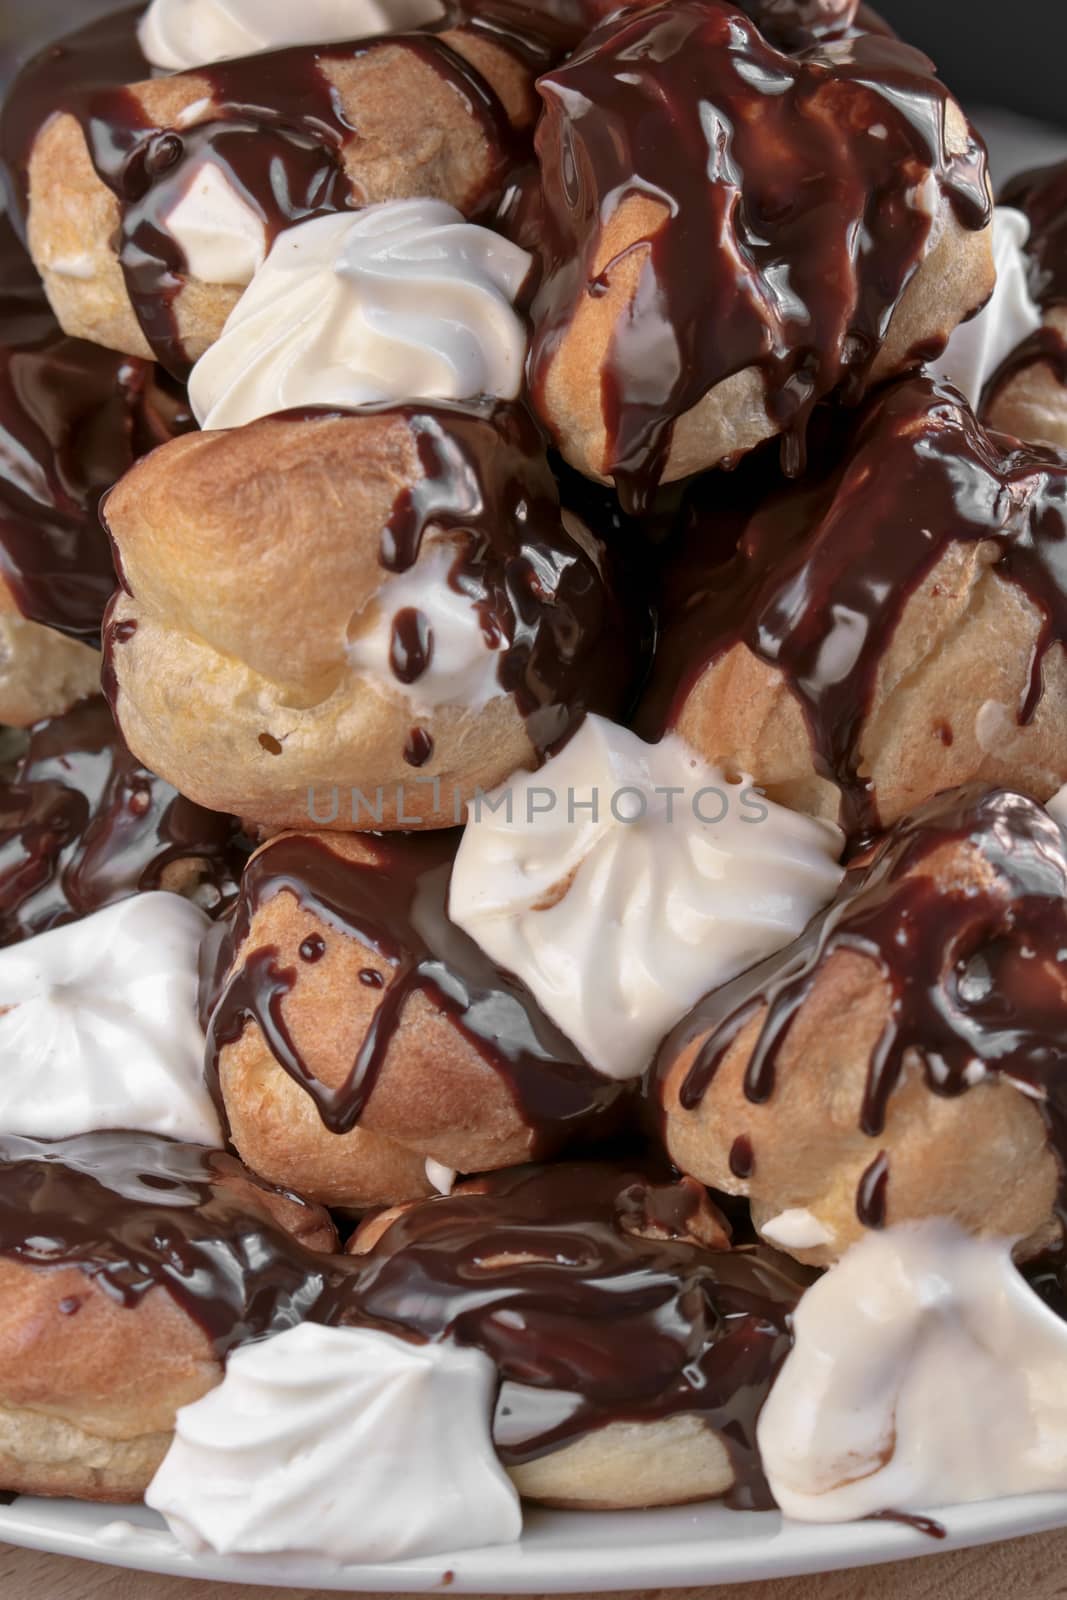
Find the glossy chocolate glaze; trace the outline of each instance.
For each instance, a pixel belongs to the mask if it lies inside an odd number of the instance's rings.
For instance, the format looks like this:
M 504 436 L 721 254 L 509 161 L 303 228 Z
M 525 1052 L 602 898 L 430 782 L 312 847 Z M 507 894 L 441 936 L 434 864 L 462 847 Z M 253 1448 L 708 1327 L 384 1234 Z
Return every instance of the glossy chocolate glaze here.
M 369 860 L 352 862 L 336 854 L 327 841 L 308 835 L 289 835 L 265 845 L 246 868 L 236 908 L 218 930 L 206 962 L 202 1012 L 208 1033 L 207 1064 L 217 1097 L 220 1054 L 254 1020 L 280 1066 L 311 1096 L 327 1129 L 336 1134 L 348 1133 L 357 1124 L 402 1025 L 408 999 L 422 993 L 509 1085 L 520 1114 L 535 1133 L 537 1154 L 543 1156 L 573 1140 L 615 1130 L 617 1110 L 627 1098 L 626 1088 L 596 1073 L 539 1008 L 524 986 L 497 966 L 448 918 L 447 903 L 457 833 L 428 832 L 392 839 L 368 836 Z M 324 938 L 357 939 L 393 968 L 346 1083 L 333 1091 L 318 1081 L 287 1026 L 284 1002 L 300 982 L 299 968 L 282 966 L 275 946 L 246 948 L 256 912 L 284 891 L 322 921 Z M 377 988 L 381 976 L 371 968 L 368 974 Z
M 972 786 L 937 797 L 887 834 L 868 864 L 851 869 L 838 896 L 795 943 L 703 1000 L 664 1043 L 654 1075 L 665 1073 L 696 1040 L 703 1041 L 679 1092 L 683 1110 L 698 1107 L 738 1034 L 758 1013 L 763 1015 L 744 1078 L 745 1095 L 755 1105 L 774 1097 L 782 1048 L 828 961 L 841 951 L 866 956 L 888 988 L 891 1002 L 882 1034 L 872 1052 L 860 1119 L 862 1133 L 879 1141 L 907 1059 L 919 1062 L 932 1094 L 960 1097 L 991 1072 L 1014 1082 L 1043 1109 L 1053 1147 L 1067 1160 L 1067 838 L 1043 807 L 1018 793 Z M 857 1196 L 857 1213 L 866 1227 L 882 1226 L 892 1185 L 891 1164 L 875 1144 Z M 951 882 L 943 852 L 952 852 Z M 932 876 L 940 854 L 942 879 Z
M 517 405 L 474 407 L 425 404 L 365 409 L 403 418 L 411 431 L 423 476 L 400 494 L 382 534 L 380 560 L 387 572 L 406 572 L 417 562 L 428 529 L 462 535 L 448 582 L 476 608 L 487 645 L 499 649 L 500 688 L 514 697 L 535 749 L 545 752 L 570 732 L 586 710 L 620 710 L 632 693 L 645 641 L 640 616 L 618 603 L 612 555 L 593 537 L 579 542 L 562 525 L 558 487 L 547 462 L 539 433 L 526 409 Z M 416 685 L 433 658 L 427 620 L 414 610 L 401 613 L 394 624 L 392 668 L 401 684 Z
M 7 945 L 71 921 L 137 893 L 162 887 L 168 870 L 187 863 L 190 895 L 211 914 L 233 901 L 247 849 L 232 818 L 200 808 L 139 764 L 122 742 L 104 699 L 96 698 L 36 727 L 12 778 L 0 784 L 0 944 Z
M 1031 719 L 1041 698 L 1045 655 L 1054 644 L 1067 641 L 1067 461 L 1053 453 L 984 430 L 955 391 L 922 378 L 899 383 L 873 397 L 854 432 L 834 443 L 829 462 L 794 488 L 770 497 L 747 519 L 737 552 L 729 558 L 713 542 L 705 582 L 693 583 L 685 615 L 666 634 L 639 722 L 644 737 L 658 737 L 672 726 L 705 669 L 739 643 L 783 673 L 808 722 L 817 771 L 842 789 L 842 822 L 852 835 L 878 830 L 876 798 L 861 772 L 859 748 L 881 664 L 908 601 L 953 543 L 991 541 L 1002 552 L 992 571 L 1018 588 L 1042 615 L 1043 627 L 1018 715 L 1021 725 Z
M 146 339 L 162 365 L 179 377 L 187 375 L 190 363 L 176 327 L 174 304 L 188 277 L 188 261 L 166 223 L 206 160 L 216 166 L 262 221 L 269 246 L 281 231 L 299 222 L 360 204 L 344 168 L 344 148 L 359 136 L 328 73 L 398 48 L 432 68 L 478 122 L 491 155 L 491 168 L 475 211 L 493 205 L 521 146 L 502 104 L 484 77 L 441 35 L 455 27 L 505 47 L 534 74 L 558 57 L 559 45 L 544 36 L 533 14 L 504 0 L 469 5 L 448 0 L 441 21 L 425 31 L 354 43 L 291 48 L 198 69 L 194 77 L 204 85 L 204 105 L 197 119 L 177 129 L 154 124 L 137 95 L 116 78 L 105 54 L 131 25 L 128 12 L 109 30 L 100 24 L 32 63 L 11 91 L 3 141 L 9 163 L 24 173 L 36 133 L 57 108 L 76 116 L 81 124 L 95 170 L 119 202 L 122 220 L 118 251 L 128 294 Z M 125 68 L 135 65 L 129 48 L 118 47 Z
M 95 645 L 99 642 L 102 615 L 115 583 L 110 548 L 97 516 L 101 497 L 141 454 L 194 426 L 184 395 L 148 364 L 63 335 L 51 312 L 36 273 L 7 216 L 0 211 L 0 574 L 23 616 Z
M 328 1270 L 337 1271 L 336 1259 L 308 1249 L 274 1219 L 269 1200 L 286 1194 L 253 1175 L 229 1154 L 135 1132 L 104 1132 L 58 1141 L 0 1136 L 0 1254 L 39 1269 L 75 1266 L 122 1305 L 133 1310 L 152 1289 L 163 1288 L 207 1334 L 220 1357 L 243 1341 L 283 1331 L 305 1318 L 321 1297 Z M 328 1224 L 325 1211 L 287 1194 L 295 1223 L 307 1234 Z
M 851 400 L 862 392 L 888 325 L 929 243 L 931 220 L 917 189 L 932 172 L 935 191 L 967 229 L 984 228 L 990 216 L 984 152 L 975 138 L 960 156 L 947 153 L 944 136 L 947 96 L 925 56 L 890 38 L 865 32 L 790 57 L 775 50 L 742 12 L 723 0 L 680 0 L 629 15 L 596 31 L 568 63 L 540 80 L 547 111 L 537 134 L 544 188 L 546 277 L 535 302 L 531 381 L 542 414 L 549 415 L 544 392 L 553 358 L 584 296 L 605 293 L 617 262 L 597 268 L 604 217 L 627 195 L 660 199 L 667 218 L 645 247 L 634 314 L 620 321 L 600 375 L 612 475 L 630 504 L 642 504 L 661 478 L 676 421 L 724 379 L 753 366 L 764 374 L 769 412 L 784 435 L 791 471 L 801 467 L 805 429 L 815 402 L 832 393 Z
M 488 1353 L 503 1378 L 494 1427 L 496 1448 L 506 1463 L 520 1463 L 554 1451 L 613 1421 L 654 1422 L 680 1414 L 695 1414 L 722 1435 L 737 1474 L 729 1503 L 744 1509 L 771 1505 L 754 1440 L 757 1415 L 790 1344 L 789 1316 L 810 1276 L 762 1245 L 717 1252 L 694 1244 L 688 1229 L 705 1192 L 698 1184 L 641 1166 L 567 1164 L 516 1169 L 483 1180 L 484 1191 L 425 1202 L 403 1213 L 361 1261 L 359 1275 L 341 1289 L 331 1320 L 399 1327 L 431 1340 L 448 1336 Z

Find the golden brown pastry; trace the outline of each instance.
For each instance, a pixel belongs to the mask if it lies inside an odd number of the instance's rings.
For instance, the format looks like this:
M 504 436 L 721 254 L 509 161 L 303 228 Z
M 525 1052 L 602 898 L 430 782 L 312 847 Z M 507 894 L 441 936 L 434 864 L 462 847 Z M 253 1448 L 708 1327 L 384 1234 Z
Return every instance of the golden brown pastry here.
M 651 9 L 624 13 L 538 85 L 547 107 L 537 136 L 543 187 L 546 277 L 535 303 L 531 382 L 537 408 L 565 457 L 589 476 L 611 480 L 638 505 L 659 485 L 736 458 L 770 436 L 786 435 L 792 466 L 800 463 L 804 430 L 814 402 L 834 393 L 855 399 L 869 383 L 916 364 L 925 347 L 941 348 L 955 326 L 984 303 L 993 287 L 989 191 L 981 148 L 956 104 L 932 75 L 926 58 L 891 39 L 869 36 L 787 57 L 731 6 L 673 0 Z
M 729 1232 L 700 1186 L 641 1165 L 560 1164 L 505 1173 L 363 1225 L 352 1246 L 362 1257 L 346 1319 L 438 1338 L 454 1333 L 463 1344 L 484 1350 L 497 1363 L 502 1379 L 493 1440 L 520 1493 L 528 1499 L 579 1509 L 622 1509 L 681 1503 L 723 1495 L 739 1509 L 770 1504 L 754 1441 L 755 1419 L 789 1344 L 788 1317 L 807 1280 L 779 1256 L 759 1246 L 730 1248 Z
M 140 357 L 155 354 L 173 371 L 184 370 L 213 343 L 256 265 L 280 230 L 304 218 L 376 201 L 423 195 L 446 199 L 468 214 L 484 208 L 501 192 L 515 134 L 531 127 L 537 110 L 532 80 L 538 63 L 474 17 L 456 29 L 271 53 L 78 97 L 66 103 L 47 102 L 48 80 L 35 87 L 42 124 L 29 157 L 29 235 L 32 252 L 57 315 L 66 332 Z
M 564 734 L 583 712 L 625 702 L 633 652 L 597 543 L 574 524 L 568 533 L 538 431 L 519 407 L 476 410 L 437 405 L 265 419 L 236 430 L 188 437 L 156 453 L 123 479 L 108 500 L 107 517 L 126 587 L 114 602 L 107 631 L 108 675 L 118 722 L 132 751 L 192 799 L 275 828 L 321 826 L 350 831 L 457 825 L 478 788 L 489 790 Z
M 854 866 L 838 898 L 793 946 L 703 1000 L 664 1043 L 651 1083 L 670 1157 L 682 1170 L 727 1193 L 749 1196 L 754 1222 L 765 1239 L 813 1264 L 831 1264 L 868 1229 L 931 1217 L 950 1217 L 972 1233 L 1019 1240 L 1020 1255 L 1032 1255 L 1061 1235 L 1056 1211 L 1064 1176 L 1063 1120 L 1067 921 L 1067 839 L 1038 803 L 1014 792 L 974 787 L 940 796 L 892 831 L 866 864 Z
M 326 1213 L 251 1177 L 232 1156 L 141 1134 L 101 1133 L 59 1142 L 0 1138 L 0 1487 L 20 1493 L 121 1501 L 139 1498 L 168 1449 L 176 1409 L 198 1398 L 222 1380 L 224 1354 L 242 1340 L 280 1330 L 306 1313 L 322 1291 L 324 1267 L 318 1253 L 336 1248 L 336 1235 Z
M 955 392 L 916 378 L 875 396 L 831 468 L 764 502 L 749 516 L 735 556 L 708 568 L 689 596 L 685 613 L 665 625 L 655 681 L 640 716 L 646 733 L 674 729 L 710 762 L 749 773 L 777 802 L 838 821 L 858 835 L 891 823 L 939 791 L 977 779 L 1020 787 L 1046 800 L 1067 780 L 1067 665 L 1063 649 L 1067 616 L 1058 547 L 1067 534 L 1064 514 L 1067 464 L 1052 454 L 985 431 Z M 715 533 L 714 496 L 709 497 L 708 534 Z
M 1026 440 L 1067 448 L 1067 162 L 1020 175 L 1006 187 L 1002 203 L 1021 210 L 1029 220 L 1031 232 L 1026 248 L 1031 292 L 1044 318 L 1041 328 L 1009 357 L 988 387 L 983 414 L 989 425 Z
M 205 1001 L 209 1072 L 217 1082 L 234 1143 L 252 1170 L 326 1204 L 359 1209 L 413 1199 L 449 1182 L 453 1173 L 503 1168 L 552 1152 L 569 1140 L 614 1133 L 626 1089 L 595 1072 L 543 1014 L 523 985 L 499 969 L 450 920 L 446 908 L 456 836 L 433 833 L 391 840 L 307 833 L 277 836 L 262 847 L 246 868 L 235 912 L 219 929 Z

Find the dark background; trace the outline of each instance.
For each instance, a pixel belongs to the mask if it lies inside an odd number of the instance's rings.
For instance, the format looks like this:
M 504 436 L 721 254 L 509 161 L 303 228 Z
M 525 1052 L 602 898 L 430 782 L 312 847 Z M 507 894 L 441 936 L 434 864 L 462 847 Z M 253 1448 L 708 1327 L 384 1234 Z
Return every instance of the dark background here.
M 871 0 L 903 36 L 929 52 L 952 89 L 969 105 L 1000 106 L 1067 127 L 1067 0 Z M 125 0 L 0 0 L 0 78 L 9 73 L 19 45 L 30 31 L 39 38 L 55 36 L 106 11 L 116 9 Z
M 926 50 L 956 94 L 969 105 L 1002 106 L 1026 115 L 1067 126 L 1067 0 L 872 0 L 873 5 L 905 38 Z

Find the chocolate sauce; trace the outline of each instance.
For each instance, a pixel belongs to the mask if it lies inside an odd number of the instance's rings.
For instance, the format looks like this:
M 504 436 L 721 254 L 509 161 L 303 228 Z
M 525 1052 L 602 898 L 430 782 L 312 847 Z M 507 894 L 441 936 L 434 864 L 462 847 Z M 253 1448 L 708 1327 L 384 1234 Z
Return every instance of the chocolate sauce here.
M 234 819 L 198 807 L 139 764 L 121 741 L 105 702 L 98 698 L 80 704 L 63 716 L 37 725 L 12 780 L 0 784 L 0 944 L 7 945 L 74 920 L 141 891 L 161 888 L 168 870 L 186 865 L 196 901 L 212 914 L 232 902 L 247 851 Z
M 348 1134 L 358 1123 L 403 1022 L 408 1000 L 422 993 L 507 1083 L 523 1118 L 535 1133 L 539 1157 L 575 1139 L 615 1131 L 618 1110 L 627 1097 L 626 1088 L 594 1072 L 518 981 L 494 965 L 448 917 L 447 901 L 457 834 L 432 832 L 393 839 L 368 838 L 374 856 L 366 862 L 347 860 L 318 837 L 291 835 L 271 842 L 250 862 L 242 880 L 240 897 L 219 940 L 212 971 L 205 974 L 202 1010 L 208 1029 L 207 1071 L 218 1099 L 219 1054 L 255 1021 L 279 1065 L 310 1095 L 326 1127 L 334 1134 Z M 289 1030 L 284 1003 L 301 980 L 298 968 L 283 964 L 276 947 L 246 948 L 256 912 L 284 891 L 343 937 L 357 939 L 393 968 L 347 1080 L 336 1090 L 321 1083 Z
M 735 1140 L 731 1148 L 729 1159 L 729 1166 L 733 1175 L 743 1180 L 750 1178 L 755 1171 L 755 1158 L 751 1139 L 746 1135 L 740 1135 Z
M 1020 590 L 1044 619 L 1026 690 L 1017 709 L 1020 725 L 1029 722 L 1042 698 L 1044 657 L 1054 644 L 1067 642 L 1067 466 L 1058 454 L 985 432 L 954 391 L 922 378 L 899 383 L 873 397 L 855 430 L 834 447 L 830 468 L 763 502 L 748 521 L 735 556 L 723 561 L 716 550 L 705 584 L 692 584 L 686 615 L 665 639 L 638 723 L 644 737 L 658 737 L 673 725 L 704 670 L 739 644 L 782 674 L 807 719 L 817 771 L 840 787 L 842 824 L 854 835 L 878 831 L 877 800 L 861 770 L 860 746 L 882 661 L 912 595 L 954 543 L 992 542 L 1001 550 L 992 572 Z
M 887 1153 L 882 1150 L 863 1173 L 857 1192 L 856 1211 L 858 1220 L 863 1227 L 874 1230 L 882 1229 L 886 1225 L 890 1171 Z
M 429 529 L 462 535 L 447 582 L 476 608 L 487 647 L 499 649 L 498 678 L 503 691 L 513 695 L 535 749 L 546 751 L 571 731 L 586 711 L 618 712 L 630 702 L 646 641 L 637 610 L 618 603 L 613 558 L 594 538 L 574 539 L 561 522 L 559 492 L 545 456 L 539 432 L 524 407 L 509 405 L 471 407 L 431 404 L 364 409 L 405 419 L 415 443 L 423 476 L 400 494 L 381 536 L 380 562 L 387 571 L 400 574 L 414 567 Z M 417 611 L 403 611 L 394 625 L 392 666 L 401 682 L 416 682 L 430 660 L 428 625 L 416 626 Z
M 393 619 L 390 652 L 390 666 L 394 676 L 404 685 L 414 684 L 430 668 L 433 652 L 433 633 L 429 621 L 424 614 L 415 608 L 407 607 L 398 612 Z
M 947 1530 L 944 1525 L 934 1519 L 913 1513 L 887 1510 L 869 1515 L 862 1520 L 890 1522 L 906 1526 L 928 1538 L 941 1541 L 947 1537 Z
M 420 768 L 433 758 L 434 750 L 434 741 L 428 730 L 415 726 L 410 732 L 405 744 L 404 759 L 411 767 Z
M 359 1275 L 343 1286 L 327 1319 L 402 1328 L 428 1339 L 450 1338 L 488 1353 L 502 1377 L 494 1430 L 496 1448 L 507 1465 L 538 1458 L 614 1421 L 652 1423 L 681 1414 L 697 1415 L 723 1436 L 738 1477 L 728 1500 L 740 1509 L 773 1505 L 761 1471 L 754 1433 L 758 1413 L 790 1344 L 789 1316 L 810 1275 L 763 1246 L 715 1251 L 695 1245 L 687 1229 L 703 1190 L 642 1166 L 567 1164 L 510 1170 L 484 1180 L 485 1194 L 459 1194 L 418 1205 L 400 1217 L 361 1262 Z
M 477 5 L 447 4 L 440 22 L 421 32 L 350 43 L 290 48 L 197 69 L 195 81 L 204 88 L 199 119 L 177 129 L 155 124 L 142 102 L 98 57 L 108 33 L 97 25 L 33 62 L 11 90 L 3 140 L 8 162 L 24 175 L 37 131 L 58 108 L 80 121 L 96 174 L 118 200 L 122 216 L 118 252 L 129 297 L 144 335 L 162 365 L 181 378 L 191 367 L 175 321 L 175 303 L 188 277 L 188 262 L 167 221 L 207 161 L 216 167 L 262 222 L 268 245 L 287 227 L 359 204 L 345 168 L 345 149 L 361 136 L 329 74 L 384 52 L 400 50 L 430 67 L 457 97 L 480 128 L 490 155 L 489 170 L 474 212 L 495 204 L 522 145 L 497 94 L 444 33 L 455 26 L 510 50 L 531 73 L 543 69 L 558 53 L 530 12 L 502 0 Z M 128 24 L 120 19 L 115 29 L 121 38 Z
M 859 4 L 859 0 L 738 0 L 739 7 L 756 25 L 771 44 L 784 51 L 799 52 L 835 40 L 854 38 L 863 33 L 875 33 L 893 38 L 892 30 L 868 6 Z
M 722 0 L 677 0 L 674 4 L 628 14 L 596 31 L 569 63 L 540 80 L 547 108 L 536 137 L 544 176 L 546 278 L 535 302 L 531 382 L 545 416 L 544 390 L 554 356 L 585 296 L 604 291 L 615 268 L 641 251 L 641 273 L 632 314 L 620 319 L 600 377 L 609 440 L 609 471 L 629 505 L 642 505 L 663 475 L 674 423 L 723 380 L 747 368 L 759 368 L 792 470 L 802 463 L 804 434 L 814 404 L 831 393 L 852 401 L 861 393 L 895 311 L 929 244 L 931 220 L 917 193 L 929 172 L 963 228 L 983 229 L 991 216 L 984 151 L 974 137 L 961 155 L 948 154 L 944 136 L 947 96 L 925 56 L 891 38 L 866 32 L 789 57 L 772 48 L 742 11 Z M 660 200 L 665 216 L 657 232 L 602 268 L 598 259 L 606 217 L 631 194 Z
M 656 1071 L 662 1072 L 698 1039 L 700 1046 L 680 1092 L 683 1109 L 699 1106 L 740 1029 L 758 1013 L 763 1015 L 745 1074 L 744 1091 L 752 1102 L 768 1101 L 776 1089 L 780 1058 L 795 1019 L 836 952 L 866 956 L 892 998 L 882 1034 L 872 1049 L 859 1124 L 866 1137 L 881 1139 L 890 1103 L 910 1059 L 920 1064 L 932 1094 L 959 1097 L 990 1072 L 1005 1077 L 1033 1098 L 1047 1119 L 1052 1146 L 1067 1158 L 1067 839 L 1043 807 L 1017 793 L 974 786 L 938 796 L 889 833 L 868 865 L 851 869 L 837 898 L 794 944 L 701 1001 L 662 1048 Z M 872 1228 L 883 1225 L 892 1176 L 883 1152 L 871 1161 L 856 1198 L 860 1220 Z M 932 859 L 948 850 L 959 865 L 931 876 Z
M 336 1258 L 311 1251 L 274 1219 L 283 1195 L 303 1236 L 329 1226 L 326 1212 L 257 1178 L 229 1154 L 135 1132 L 104 1132 L 58 1141 L 0 1137 L 0 1255 L 43 1269 L 75 1266 L 123 1306 L 133 1309 L 153 1288 L 163 1288 L 209 1337 L 220 1357 L 246 1340 L 283 1331 L 305 1318 L 322 1297 L 328 1271 L 337 1272 Z
M 97 516 L 101 497 L 140 455 L 193 426 L 185 397 L 145 363 L 63 335 L 50 310 L 41 284 L 7 217 L 0 212 L 0 574 L 24 617 L 94 645 L 99 643 L 102 615 L 115 583 L 111 553 Z

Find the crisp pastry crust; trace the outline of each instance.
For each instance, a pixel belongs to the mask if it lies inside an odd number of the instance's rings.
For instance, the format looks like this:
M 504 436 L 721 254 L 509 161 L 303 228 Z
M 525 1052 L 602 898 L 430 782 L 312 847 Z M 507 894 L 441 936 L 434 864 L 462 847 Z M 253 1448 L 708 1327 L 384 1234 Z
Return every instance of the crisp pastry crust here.
M 1031 442 L 1047 444 L 1067 451 L 1067 386 L 1064 381 L 1067 370 L 1067 307 L 1053 306 L 1045 313 L 1043 332 L 1030 342 L 1032 357 L 1019 356 L 1009 361 L 1010 371 L 1003 381 L 995 384 L 992 395 L 983 413 L 989 426 Z M 1041 347 L 1047 339 L 1047 351 Z
M 1016 795 L 948 794 L 886 837 L 868 877 L 855 867 L 837 903 L 790 950 L 703 1001 L 665 1042 L 651 1080 L 667 1150 L 680 1169 L 724 1193 L 748 1197 L 756 1227 L 802 1261 L 823 1267 L 835 1261 L 870 1228 L 935 1217 L 952 1218 L 971 1233 L 1018 1240 L 1020 1257 L 1030 1257 L 1057 1240 L 1061 1161 L 1045 1104 L 1058 1096 L 1053 1035 L 1063 984 L 1057 965 L 1063 932 L 1064 844 L 1058 828 L 1033 802 Z M 1031 983 L 1020 976 L 1032 960 Z
M 99 652 L 50 628 L 23 618 L 10 600 L 5 587 L 0 584 L 0 723 L 23 729 L 45 719 L 60 716 L 81 701 L 99 691 L 101 658 Z
M 104 1275 L 73 1265 L 48 1266 L 0 1254 L 0 1486 L 16 1493 L 121 1502 L 140 1499 L 169 1446 L 176 1409 L 196 1400 L 222 1380 L 223 1360 L 205 1329 L 158 1283 L 128 1304 L 105 1283 Z M 215 1193 L 228 1191 L 237 1202 L 248 1201 L 248 1216 L 290 1233 L 309 1253 L 336 1249 L 336 1234 L 326 1214 L 277 1192 L 273 1194 L 234 1174 L 219 1180 Z M 152 1249 L 148 1230 L 140 1251 Z
M 671 726 L 711 763 L 750 773 L 774 800 L 866 834 L 891 824 L 940 791 L 973 781 L 1010 784 L 1046 801 L 1067 778 L 1067 666 L 1060 629 L 1061 584 L 1052 559 L 1064 468 L 1061 459 L 985 432 L 955 393 L 915 379 L 873 399 L 859 433 L 827 480 L 811 480 L 756 507 L 732 562 L 709 570 L 689 616 L 665 627 L 654 686 L 641 715 L 653 727 Z M 802 604 L 788 600 L 799 573 Z
M 449 82 L 409 44 L 391 41 L 372 42 L 350 60 L 326 60 L 322 69 L 339 111 L 353 129 L 341 152 L 351 205 L 426 195 L 445 200 L 465 211 L 482 201 L 501 154 L 490 147 L 483 127 Z M 66 333 L 136 356 L 153 356 L 130 300 L 118 254 L 121 218 L 119 202 L 95 171 L 81 122 L 63 111 L 45 124 L 35 142 L 29 164 L 29 244 L 56 315 Z M 536 107 L 530 75 L 514 55 L 485 39 L 455 29 L 439 37 L 483 76 L 517 128 L 531 126 Z M 132 85 L 127 92 L 147 127 L 186 128 L 209 118 L 214 86 L 211 72 L 179 74 Z M 242 291 L 238 287 L 204 282 L 186 273 L 170 311 L 188 361 L 195 361 L 216 339 Z
M 794 437 L 816 401 L 839 389 L 855 400 L 868 386 L 915 366 L 988 298 L 995 284 L 988 183 L 973 131 L 919 56 L 879 38 L 854 59 L 850 48 L 788 57 L 743 23 L 678 1 L 673 7 L 625 12 L 540 85 L 547 107 L 537 135 L 544 197 L 546 272 L 535 306 L 531 382 L 536 404 L 562 454 L 579 469 L 646 504 L 650 489 L 737 458 L 778 433 Z M 874 186 L 893 221 L 873 248 L 855 249 L 864 207 Z M 708 256 L 704 298 L 695 292 L 687 258 L 695 250 Z M 746 7 L 770 27 L 777 8 Z M 698 71 L 704 92 L 697 115 L 691 85 Z M 897 95 L 912 105 L 912 123 L 901 123 Z
M 581 549 L 561 524 L 556 490 L 533 425 L 516 411 L 494 415 L 443 409 L 437 413 L 444 450 L 470 447 L 455 483 L 435 480 L 424 448 L 423 412 L 394 408 L 320 417 L 266 419 L 234 431 L 189 436 L 154 454 L 121 480 L 108 500 L 107 519 L 121 562 L 125 587 L 113 604 L 106 633 L 112 702 L 126 742 L 142 761 L 198 803 L 274 828 L 318 826 L 351 831 L 458 825 L 469 800 L 537 761 L 523 687 L 548 702 L 551 738 L 562 735 L 584 698 L 625 693 L 625 673 L 603 658 L 614 611 L 593 542 Z M 383 529 L 422 493 L 466 495 L 472 475 L 483 477 L 471 515 L 486 523 L 486 543 L 461 506 L 454 535 L 458 556 L 468 551 L 474 609 L 523 638 L 515 657 L 522 680 L 514 693 L 497 683 L 490 701 L 475 710 L 454 701 L 424 710 L 392 669 L 371 673 L 351 650 L 377 609 L 389 572 L 383 565 Z M 530 564 L 542 549 L 559 576 L 552 592 Z M 510 574 L 529 566 L 520 601 L 513 599 Z M 422 748 L 413 761 L 409 743 L 415 728 Z M 427 542 L 435 536 L 431 503 Z
M 493 970 L 444 914 L 451 851 L 447 841 L 401 841 L 386 855 L 380 843 L 351 836 L 292 834 L 272 838 L 251 862 L 213 986 L 208 1053 L 235 1145 L 252 1171 L 322 1203 L 360 1210 L 432 1195 L 426 1160 L 463 1173 L 520 1165 L 542 1147 L 547 1129 L 523 1102 L 522 1045 L 507 1036 L 511 1027 L 533 1036 L 540 1016 L 520 985 Z M 589 1100 L 558 1102 L 571 1115 L 619 1100 L 619 1089 L 580 1065 L 581 1056 L 559 1038 L 565 1074 Z M 552 1061 L 530 1062 L 540 1098 L 551 1103 Z M 380 919 L 381 883 L 388 883 L 398 911 L 393 925 Z M 361 1106 L 352 1097 L 354 1071 L 372 1050 Z M 492 1038 L 478 1035 L 478 1006 L 495 1018 Z M 433 931 L 423 952 L 418 945 L 423 918 Z M 292 1060 L 278 1053 L 279 1024 Z M 404 988 L 417 968 L 427 979 Z M 271 952 L 270 967 L 260 968 L 262 951 Z M 438 964 L 444 974 L 439 987 L 431 975 Z M 540 1022 L 547 1041 L 555 1031 Z

